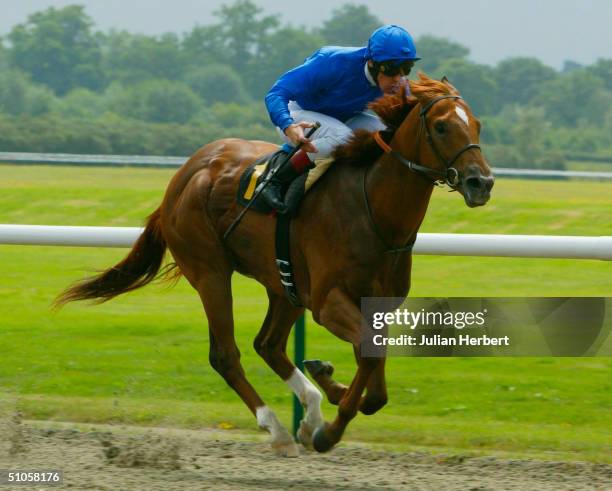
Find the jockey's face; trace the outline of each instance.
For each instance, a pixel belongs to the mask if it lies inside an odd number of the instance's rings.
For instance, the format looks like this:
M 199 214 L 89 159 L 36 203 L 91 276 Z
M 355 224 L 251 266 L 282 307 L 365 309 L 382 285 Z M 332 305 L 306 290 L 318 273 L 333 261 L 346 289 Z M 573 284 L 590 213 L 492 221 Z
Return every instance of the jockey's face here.
M 401 82 L 403 78 L 403 74 L 399 73 L 393 76 L 389 76 L 382 73 L 378 73 L 377 78 L 377 83 L 382 92 L 386 95 L 389 94 L 394 94 L 399 92 L 401 86 Z
M 385 75 L 382 70 L 377 73 L 376 82 L 378 86 L 384 94 L 393 94 L 398 93 L 401 87 L 404 75 L 401 71 L 393 75 Z M 368 67 L 374 67 L 372 60 L 368 60 Z

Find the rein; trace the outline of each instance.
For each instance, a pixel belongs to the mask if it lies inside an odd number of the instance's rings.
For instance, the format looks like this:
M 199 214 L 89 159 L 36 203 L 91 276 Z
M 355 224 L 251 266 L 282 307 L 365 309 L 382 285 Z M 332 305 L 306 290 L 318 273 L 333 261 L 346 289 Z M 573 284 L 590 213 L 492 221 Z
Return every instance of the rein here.
M 429 180 L 435 185 L 446 184 L 455 191 L 460 181 L 460 174 L 453 165 L 462 154 L 473 149 L 482 150 L 479 144 L 470 143 L 462 148 L 448 161 L 444 159 L 435 144 L 430 132 L 426 117 L 427 113 L 435 103 L 445 99 L 464 99 L 460 96 L 454 95 L 444 95 L 433 99 L 420 110 L 419 116 L 421 124 L 425 131 L 427 141 L 440 161 L 446 166 L 444 171 L 434 169 L 417 164 L 409 160 L 396 151 L 392 149 L 390 145 L 384 141 L 379 131 L 373 134 L 374 139 L 384 152 L 392 156 L 411 171 Z M 367 193 L 367 178 L 369 167 L 366 167 L 364 173 L 362 191 L 369 222 L 375 234 L 385 247 L 384 254 L 393 254 L 407 252 L 411 252 L 416 241 L 416 234 L 410 237 L 404 246 L 397 248 L 389 245 L 382 235 L 375 222 L 373 214 Z

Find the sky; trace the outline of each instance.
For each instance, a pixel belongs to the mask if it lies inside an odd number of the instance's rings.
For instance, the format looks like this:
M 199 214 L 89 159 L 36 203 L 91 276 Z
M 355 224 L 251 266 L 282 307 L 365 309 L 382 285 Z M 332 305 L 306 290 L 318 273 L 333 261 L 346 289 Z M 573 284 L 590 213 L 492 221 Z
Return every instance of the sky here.
M 448 38 L 470 47 L 472 61 L 492 65 L 510 56 L 533 56 L 556 68 L 561 68 L 566 59 L 589 65 L 599 58 L 612 58 L 612 0 L 352 0 L 352 3 L 368 5 L 370 11 L 386 23 L 401 24 L 416 37 L 427 34 Z M 84 6 L 100 30 L 106 31 L 112 28 L 147 34 L 160 34 L 166 32 L 184 33 L 190 30 L 196 24 L 207 24 L 215 21 L 214 13 L 221 5 L 233 3 L 233 0 L 0 0 L 0 35 L 6 35 L 14 25 L 25 21 L 29 14 L 52 6 L 59 7 L 76 3 Z M 299 2 L 283 0 L 253 0 L 268 14 L 280 14 L 282 22 L 309 27 L 319 26 L 332 15 L 333 10 L 345 4 L 348 0 L 308 0 Z

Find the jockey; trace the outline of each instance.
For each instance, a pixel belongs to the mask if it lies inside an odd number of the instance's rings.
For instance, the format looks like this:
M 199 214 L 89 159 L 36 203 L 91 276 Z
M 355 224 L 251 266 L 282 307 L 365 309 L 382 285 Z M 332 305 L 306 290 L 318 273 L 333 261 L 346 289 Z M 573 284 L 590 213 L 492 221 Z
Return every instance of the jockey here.
M 281 193 L 286 184 L 312 167 L 314 159 L 328 158 L 335 146 L 346 141 L 355 129 L 361 128 L 373 131 L 384 129 L 384 125 L 374 113 L 367 110 L 367 104 L 385 94 L 397 93 L 418 58 L 412 37 L 404 28 L 394 25 L 386 25 L 379 28 L 371 35 L 367 47 L 355 48 L 325 46 L 318 50 L 301 65 L 287 72 L 279 78 L 265 97 L 266 106 L 272 121 L 286 142 L 279 152 L 289 153 L 294 145 L 302 143 L 302 148 L 275 175 L 263 190 L 262 195 L 267 203 L 281 213 L 286 210 Z M 313 121 L 319 121 L 321 126 L 310 140 L 305 137 L 304 130 L 314 125 Z

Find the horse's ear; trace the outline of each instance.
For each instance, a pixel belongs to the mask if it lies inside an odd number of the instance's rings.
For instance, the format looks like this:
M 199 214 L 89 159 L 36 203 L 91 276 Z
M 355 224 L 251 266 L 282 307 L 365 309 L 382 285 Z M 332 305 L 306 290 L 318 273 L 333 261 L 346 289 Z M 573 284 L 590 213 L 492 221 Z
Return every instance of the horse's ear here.
M 441 82 L 451 89 L 451 91 L 458 94 L 459 93 L 457 89 L 451 84 L 446 75 L 444 75 L 441 80 Z

